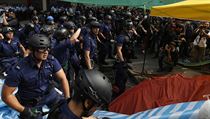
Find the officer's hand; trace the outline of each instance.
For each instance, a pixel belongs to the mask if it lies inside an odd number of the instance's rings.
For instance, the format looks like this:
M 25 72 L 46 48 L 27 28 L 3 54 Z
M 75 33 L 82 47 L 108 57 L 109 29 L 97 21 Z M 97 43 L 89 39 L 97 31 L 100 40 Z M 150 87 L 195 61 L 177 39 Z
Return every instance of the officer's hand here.
M 41 112 L 34 108 L 31 108 L 25 107 L 23 111 L 23 112 L 20 113 L 20 119 L 34 119 L 38 117 L 39 114 L 40 116 Z
M 0 40 L 3 40 L 4 38 L 3 34 L 0 33 Z

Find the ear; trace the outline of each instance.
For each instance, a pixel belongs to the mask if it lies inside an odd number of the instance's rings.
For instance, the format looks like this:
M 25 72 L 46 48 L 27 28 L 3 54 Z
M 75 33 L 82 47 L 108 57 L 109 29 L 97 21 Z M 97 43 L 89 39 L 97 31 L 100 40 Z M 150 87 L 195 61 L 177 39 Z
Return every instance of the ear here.
M 84 104 L 85 108 L 91 108 L 89 107 L 93 106 L 93 101 L 89 99 L 85 99 L 85 103 Z

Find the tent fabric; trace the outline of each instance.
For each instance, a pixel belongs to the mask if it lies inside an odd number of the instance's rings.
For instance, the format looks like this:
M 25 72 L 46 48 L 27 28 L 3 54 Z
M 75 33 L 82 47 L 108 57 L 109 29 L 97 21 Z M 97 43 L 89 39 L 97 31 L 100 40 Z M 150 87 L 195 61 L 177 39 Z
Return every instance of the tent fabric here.
M 180 1 L 183 1 L 181 0 L 63 0 L 61 1 L 76 3 L 92 4 L 97 5 L 106 5 L 113 6 L 111 5 L 127 6 L 138 7 L 142 8 L 146 7 L 148 9 L 152 8 L 150 7 L 155 5 L 156 5 L 156 6 L 168 4 L 173 3 Z
M 131 115 L 126 115 L 118 113 L 104 111 L 98 110 L 94 112 L 93 116 L 97 117 L 98 119 L 102 119 L 106 117 L 112 119 L 205 119 L 210 116 L 209 110 L 210 108 L 210 104 L 209 106 L 210 101 L 198 101 L 194 102 L 190 102 L 174 104 L 169 105 L 153 109 L 141 112 L 136 113 Z M 204 118 L 203 114 L 204 116 L 205 114 L 205 118 Z
M 187 0 L 185 1 L 184 1 L 167 5 L 160 6 L 156 6 L 152 7 L 151 12 L 151 16 L 169 17 L 184 19 L 195 20 L 201 20 L 210 21 L 210 14 L 209 16 L 210 8 L 210 0 Z
M 197 101 L 206 99 L 202 96 L 210 93 L 210 76 L 200 76 L 189 78 L 185 77 L 180 74 L 175 74 L 177 75 L 173 75 L 165 77 L 157 77 L 150 79 L 146 80 L 130 89 L 129 89 L 124 93 L 110 103 L 109 108 L 110 111 L 119 113 L 128 114 L 132 114 L 154 108 L 171 104 L 183 102 Z

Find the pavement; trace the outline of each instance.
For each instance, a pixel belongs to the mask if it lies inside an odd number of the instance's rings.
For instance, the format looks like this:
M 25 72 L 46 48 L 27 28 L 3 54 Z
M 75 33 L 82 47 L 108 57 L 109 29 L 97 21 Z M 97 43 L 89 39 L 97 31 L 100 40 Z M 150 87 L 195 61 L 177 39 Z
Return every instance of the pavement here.
M 129 79 L 127 82 L 127 88 L 130 88 L 144 80 L 149 79 L 151 79 L 151 77 L 164 76 L 166 76 L 176 74 L 178 73 L 183 75 L 187 77 L 191 77 L 205 74 L 200 70 L 194 69 L 184 67 L 180 65 L 175 66 L 173 70 L 170 72 L 157 72 L 158 68 L 158 58 L 153 58 L 153 55 L 149 54 L 146 55 L 145 64 L 144 63 L 144 58 L 144 54 L 137 52 L 137 59 L 131 59 L 132 63 L 127 64 L 133 69 L 129 69 L 128 71 L 129 75 Z M 99 69 L 104 73 L 113 81 L 114 81 L 114 70 L 112 69 L 112 65 L 114 61 L 113 59 L 109 59 L 105 60 L 109 63 L 109 65 L 103 66 Z M 142 69 L 143 65 L 144 64 L 144 69 L 143 71 Z

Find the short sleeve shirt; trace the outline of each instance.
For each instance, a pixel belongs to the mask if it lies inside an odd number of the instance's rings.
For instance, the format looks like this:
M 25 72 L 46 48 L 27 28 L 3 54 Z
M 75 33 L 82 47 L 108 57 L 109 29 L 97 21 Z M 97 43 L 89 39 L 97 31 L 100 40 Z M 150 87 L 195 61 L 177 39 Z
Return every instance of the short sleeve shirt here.
M 21 98 L 25 99 L 29 99 L 37 97 L 42 96 L 46 93 L 48 86 L 49 88 L 51 77 L 52 79 L 52 75 L 59 71 L 61 68 L 61 66 L 57 60 L 57 59 L 52 56 L 49 55 L 46 61 L 43 62 L 41 68 L 38 68 L 36 64 L 35 63 L 34 59 L 30 54 L 29 56 L 20 61 L 18 64 L 13 67 L 12 67 L 7 76 L 5 82 L 6 85 L 10 87 L 18 87 L 18 92 L 17 92 Z

